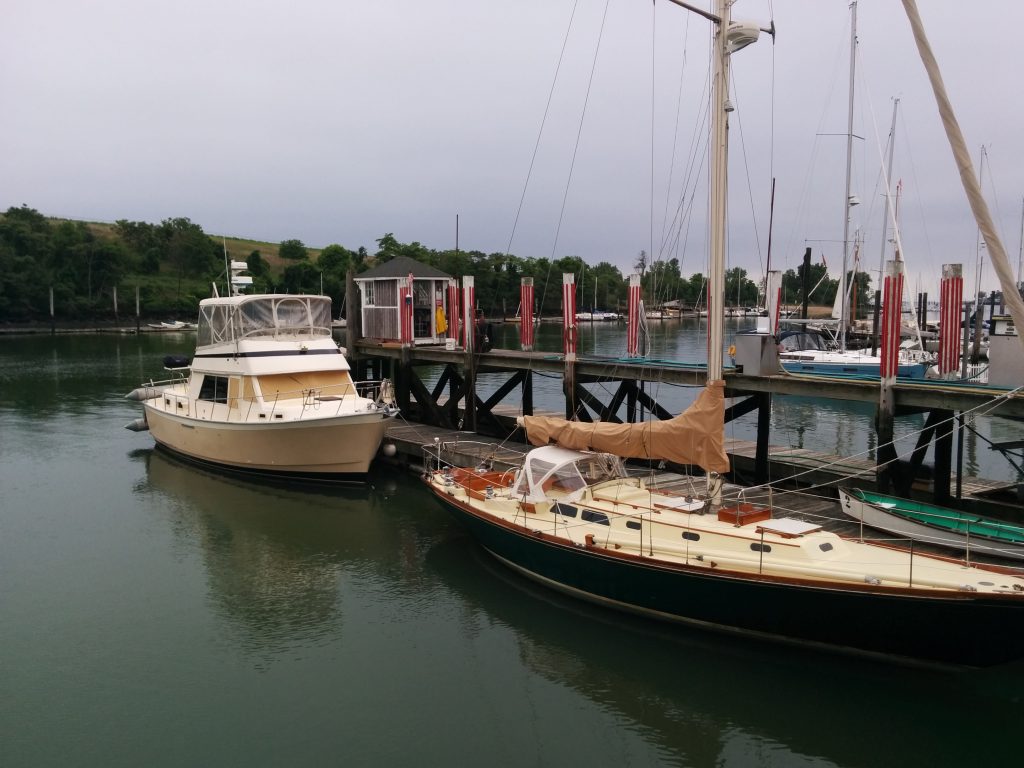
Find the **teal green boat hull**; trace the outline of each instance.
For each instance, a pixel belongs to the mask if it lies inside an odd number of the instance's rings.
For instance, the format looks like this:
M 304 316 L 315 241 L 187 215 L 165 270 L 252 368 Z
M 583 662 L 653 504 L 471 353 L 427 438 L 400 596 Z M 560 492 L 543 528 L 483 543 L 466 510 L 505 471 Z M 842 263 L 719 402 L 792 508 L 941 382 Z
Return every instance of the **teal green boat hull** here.
M 1011 559 L 1024 560 L 1024 527 L 960 511 L 857 489 L 840 489 L 840 505 L 844 514 L 859 522 L 894 535 L 937 546 Z

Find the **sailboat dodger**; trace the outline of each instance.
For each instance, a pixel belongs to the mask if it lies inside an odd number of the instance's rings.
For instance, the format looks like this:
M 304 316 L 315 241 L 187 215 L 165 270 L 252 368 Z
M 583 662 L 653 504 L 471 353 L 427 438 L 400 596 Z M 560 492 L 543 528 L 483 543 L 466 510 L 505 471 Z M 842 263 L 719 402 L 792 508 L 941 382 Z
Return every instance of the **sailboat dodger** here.
M 606 452 L 622 457 L 669 461 L 684 465 L 696 465 L 708 472 L 727 473 L 731 467 L 724 446 L 724 381 L 713 381 L 708 383 L 695 401 L 683 412 L 669 420 L 622 424 L 603 422 L 581 422 L 543 416 L 522 416 L 517 421 L 525 430 L 530 444 L 541 446 L 554 443 L 566 449 Z

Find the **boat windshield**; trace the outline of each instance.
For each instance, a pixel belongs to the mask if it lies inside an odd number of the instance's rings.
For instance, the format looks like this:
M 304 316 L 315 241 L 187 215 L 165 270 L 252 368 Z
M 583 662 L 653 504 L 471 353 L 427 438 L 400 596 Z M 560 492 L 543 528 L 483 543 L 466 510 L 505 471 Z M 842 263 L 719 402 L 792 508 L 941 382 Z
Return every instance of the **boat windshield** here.
M 586 453 L 568 450 L 552 446 L 547 446 L 530 451 L 515 482 L 513 493 L 534 501 L 544 500 L 551 492 L 565 494 L 572 498 L 578 498 L 587 486 L 626 476 L 621 459 L 613 455 L 605 453 Z
M 247 297 L 243 302 L 202 302 L 200 311 L 197 342 L 199 346 L 229 342 L 251 337 L 288 338 L 303 337 L 331 337 L 331 299 L 325 296 L 288 296 L 266 295 Z
M 827 350 L 827 346 L 824 340 L 820 335 L 806 332 L 792 332 L 787 334 L 783 334 L 780 340 L 780 346 L 783 352 L 817 350 L 823 351 Z

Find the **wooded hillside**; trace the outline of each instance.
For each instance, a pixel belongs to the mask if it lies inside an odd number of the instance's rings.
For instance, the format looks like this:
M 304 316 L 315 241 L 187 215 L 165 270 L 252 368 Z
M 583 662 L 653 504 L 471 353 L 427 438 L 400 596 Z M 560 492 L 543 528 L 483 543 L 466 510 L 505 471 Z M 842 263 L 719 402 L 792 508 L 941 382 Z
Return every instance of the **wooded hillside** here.
M 576 255 L 556 259 L 520 257 L 512 254 L 430 249 L 418 242 L 400 243 L 390 232 L 377 239 L 375 253 L 334 244 L 316 250 L 294 238 L 276 243 L 210 235 L 188 218 L 166 219 L 158 224 L 118 220 L 114 224 L 56 219 L 23 205 L 0 214 L 0 323 L 49 321 L 51 288 L 57 322 L 113 319 L 115 288 L 120 317 L 134 316 L 136 289 L 144 318 L 194 320 L 200 299 L 210 296 L 214 281 L 225 292 L 225 258 L 247 262 L 256 292 L 323 293 L 332 297 L 336 313 L 342 305 L 347 270 L 360 272 L 397 256 L 406 256 L 433 266 L 455 277 L 474 275 L 478 305 L 490 317 L 517 313 L 520 277 L 532 277 L 541 314 L 560 315 L 562 272 L 576 275 L 578 309 L 624 310 L 628 284 L 619 268 L 605 261 L 592 265 Z M 642 251 L 630 259 L 642 278 L 646 305 L 652 307 L 674 299 L 689 307 L 705 304 L 705 277 L 699 273 L 683 277 L 678 258 L 652 260 Z M 751 306 L 758 302 L 758 287 L 740 267 L 726 272 L 725 303 Z M 825 277 L 811 297 L 811 304 L 832 304 L 837 282 Z M 800 276 L 791 269 L 784 277 L 784 295 L 788 301 L 799 301 Z M 811 286 L 824 276 L 824 267 L 811 266 Z M 866 275 L 858 275 L 860 296 L 868 296 Z

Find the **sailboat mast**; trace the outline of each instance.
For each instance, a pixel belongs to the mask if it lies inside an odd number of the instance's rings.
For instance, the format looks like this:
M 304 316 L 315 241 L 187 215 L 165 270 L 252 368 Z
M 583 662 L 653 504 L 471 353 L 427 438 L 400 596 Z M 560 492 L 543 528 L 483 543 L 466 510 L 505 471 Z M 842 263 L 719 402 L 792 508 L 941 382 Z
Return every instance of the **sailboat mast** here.
M 1024 200 L 1022 200 L 1021 229 L 1018 261 L 1017 278 L 1018 290 L 1021 290 L 1022 279 L 1022 266 L 1024 266 Z
M 710 204 L 711 212 L 710 254 L 707 302 L 708 308 L 708 358 L 707 381 L 717 381 L 723 378 L 725 241 L 726 237 L 726 195 L 728 132 L 728 108 L 729 59 L 727 41 L 730 19 L 730 1 L 716 0 L 716 11 L 719 21 L 715 29 L 714 46 L 715 46 L 712 107 Z
M 891 208 L 891 184 L 897 114 L 900 99 L 895 97 L 894 102 L 888 152 L 886 178 L 885 207 L 879 269 L 879 286 L 883 280 L 885 272 L 885 254 L 888 243 L 887 237 Z
M 857 42 L 856 31 L 857 1 L 851 2 L 851 33 L 849 79 L 848 120 L 846 162 L 846 177 L 843 212 L 843 250 L 842 271 L 840 281 L 840 349 L 846 351 L 846 331 L 848 322 L 847 283 L 847 275 L 849 252 L 849 233 L 851 198 L 851 182 L 855 75 L 856 49 Z

